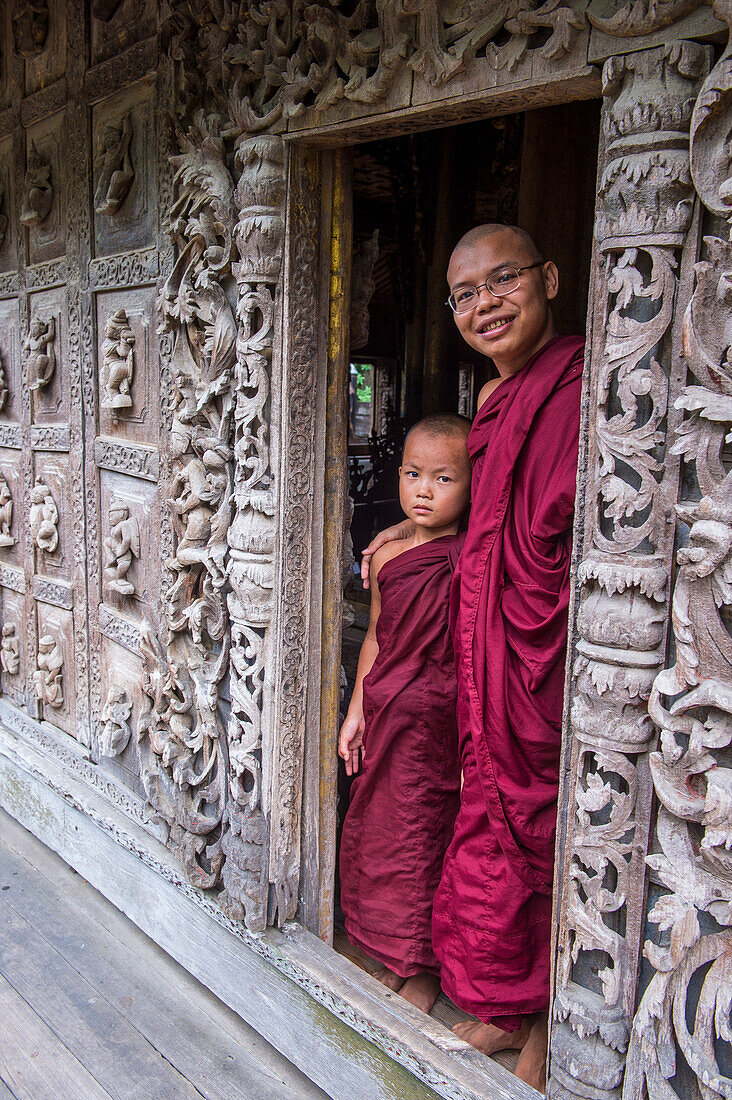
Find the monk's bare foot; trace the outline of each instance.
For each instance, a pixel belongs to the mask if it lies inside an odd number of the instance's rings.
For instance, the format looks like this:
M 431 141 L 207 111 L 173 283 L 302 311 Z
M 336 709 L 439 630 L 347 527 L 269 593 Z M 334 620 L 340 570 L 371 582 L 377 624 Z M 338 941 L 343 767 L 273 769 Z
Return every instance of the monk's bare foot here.
M 533 1017 L 526 1017 L 518 1030 L 509 1032 L 495 1026 L 478 1021 L 467 1021 L 454 1025 L 453 1032 L 460 1038 L 485 1054 L 491 1055 L 503 1050 L 522 1050 L 529 1038 Z
M 548 1013 L 540 1013 L 533 1021 L 527 1040 L 522 1050 L 514 1070 L 515 1075 L 542 1094 L 546 1093 L 546 1076 L 548 1041 Z
M 400 996 L 426 1014 L 429 1014 L 440 992 L 440 980 L 438 976 L 427 972 L 423 972 L 408 978 L 400 990 Z
M 399 991 L 405 983 L 406 979 L 384 966 L 382 966 L 372 974 L 376 979 L 389 989 L 395 992 Z

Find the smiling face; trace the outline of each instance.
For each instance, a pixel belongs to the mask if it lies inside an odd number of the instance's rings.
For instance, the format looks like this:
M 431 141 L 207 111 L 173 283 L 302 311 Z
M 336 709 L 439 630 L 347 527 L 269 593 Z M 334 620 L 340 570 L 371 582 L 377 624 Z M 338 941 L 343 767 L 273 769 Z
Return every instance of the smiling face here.
M 519 372 L 536 352 L 556 334 L 549 303 L 558 293 L 558 273 L 554 264 L 549 261 L 533 269 L 520 272 L 519 288 L 504 297 L 493 294 L 486 288 L 481 289 L 475 307 L 467 313 L 453 315 L 460 333 L 469 345 L 492 359 L 503 379 Z M 455 248 L 449 264 L 447 278 L 452 295 L 465 285 L 479 286 L 500 273 L 505 266 L 518 269 L 535 263 L 539 257 L 531 243 L 508 227 L 500 227 L 477 235 L 471 234 Z
M 457 532 L 460 519 L 469 502 L 471 468 L 464 434 L 435 434 L 418 426 L 408 435 L 399 472 L 399 489 L 401 506 L 405 514 L 430 538 Z

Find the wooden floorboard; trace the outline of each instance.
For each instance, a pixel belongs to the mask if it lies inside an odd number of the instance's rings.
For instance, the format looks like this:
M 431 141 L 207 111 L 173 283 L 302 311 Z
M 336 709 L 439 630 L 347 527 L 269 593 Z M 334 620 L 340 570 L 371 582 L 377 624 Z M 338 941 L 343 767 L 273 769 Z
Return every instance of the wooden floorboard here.
M 326 1095 L 173 961 L 57 857 L 3 814 L 0 820 L 0 973 L 7 996 L 19 997 L 65 1073 L 78 1064 L 101 1091 L 88 1096 L 118 1100 L 253 1100 L 319 1100 Z M 10 1097 L 17 1100 L 86 1099 L 85 1091 L 42 1092 L 43 1081 L 33 1083 L 38 1093 L 17 1091 L 24 1082 L 9 1043 L 0 1042 L 0 1100 Z

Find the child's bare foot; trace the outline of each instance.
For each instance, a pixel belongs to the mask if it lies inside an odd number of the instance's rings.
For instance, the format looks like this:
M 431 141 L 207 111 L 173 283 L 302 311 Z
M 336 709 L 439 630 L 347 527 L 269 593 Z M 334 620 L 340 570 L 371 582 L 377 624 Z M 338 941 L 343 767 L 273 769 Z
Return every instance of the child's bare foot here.
M 453 1026 L 453 1032 L 460 1038 L 485 1054 L 490 1055 L 502 1050 L 522 1050 L 528 1041 L 534 1016 L 528 1016 L 523 1019 L 519 1030 L 509 1032 L 491 1024 L 486 1024 L 479 1021 L 464 1021 Z
M 548 1040 L 548 1013 L 541 1013 L 534 1018 L 527 1040 L 521 1052 L 514 1071 L 515 1075 L 542 1094 L 546 1093 L 546 1075 Z
M 427 972 L 423 972 L 408 978 L 400 990 L 400 996 L 426 1014 L 430 1012 L 440 992 L 440 980 L 438 976 Z
M 382 966 L 372 974 L 375 978 L 389 989 L 395 992 L 399 991 L 405 983 L 406 979 L 384 966 Z

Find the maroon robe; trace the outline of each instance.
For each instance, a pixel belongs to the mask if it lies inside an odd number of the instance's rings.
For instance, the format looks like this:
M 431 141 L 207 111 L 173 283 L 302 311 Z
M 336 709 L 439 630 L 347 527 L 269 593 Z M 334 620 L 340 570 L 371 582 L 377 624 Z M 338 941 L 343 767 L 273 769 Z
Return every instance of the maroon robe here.
M 467 443 L 474 466 L 470 523 L 452 590 L 452 620 L 459 686 L 458 713 L 463 780 L 460 809 L 434 907 L 433 942 L 441 967 L 443 989 L 461 1008 L 509 1030 L 518 1028 L 521 1015 L 548 1007 L 552 890 L 572 526 L 577 464 L 583 339 L 555 337 L 516 375 L 500 384 L 479 409 Z
M 423 971 L 440 972 L 431 944 L 432 905 L 459 803 L 460 771 L 456 717 L 456 678 L 449 624 L 449 600 L 453 571 L 464 535 L 442 537 L 412 548 L 385 563 L 378 573 L 381 607 L 376 629 L 379 653 L 364 683 L 365 761 L 353 784 L 340 847 L 341 899 L 349 938 L 371 956 L 405 978 Z

